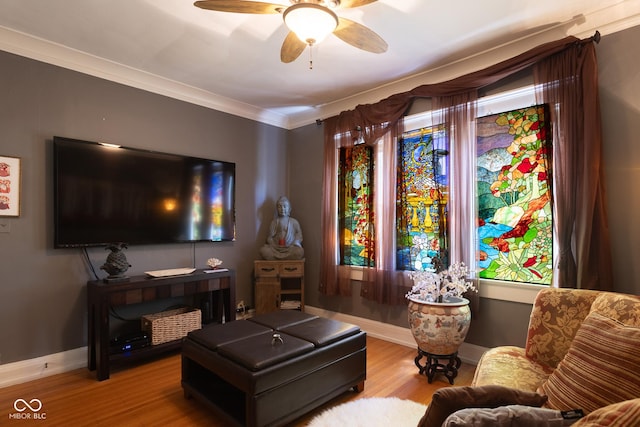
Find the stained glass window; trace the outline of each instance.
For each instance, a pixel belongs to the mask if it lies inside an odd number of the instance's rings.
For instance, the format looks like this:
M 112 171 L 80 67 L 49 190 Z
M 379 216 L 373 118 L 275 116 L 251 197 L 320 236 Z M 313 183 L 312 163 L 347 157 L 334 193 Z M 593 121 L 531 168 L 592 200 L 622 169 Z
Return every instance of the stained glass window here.
M 397 234 L 396 251 L 396 265 L 398 270 L 439 270 L 441 266 L 448 266 L 447 253 L 448 244 L 447 237 L 447 214 L 449 189 L 448 158 L 448 139 L 443 128 L 436 126 L 405 132 L 398 146 L 398 178 L 396 213 Z
M 479 260 L 479 276 L 484 278 L 551 285 L 552 276 L 552 237 L 551 172 L 550 168 L 551 136 L 547 120 L 548 116 L 546 106 L 541 105 L 484 117 L 477 119 L 477 177 Z
M 363 266 L 371 267 L 375 265 L 374 212 L 373 185 L 373 149 L 365 145 L 358 145 L 353 147 L 344 147 L 340 149 L 339 170 L 338 210 L 339 214 L 338 222 L 340 243 L 340 261 L 342 265 Z

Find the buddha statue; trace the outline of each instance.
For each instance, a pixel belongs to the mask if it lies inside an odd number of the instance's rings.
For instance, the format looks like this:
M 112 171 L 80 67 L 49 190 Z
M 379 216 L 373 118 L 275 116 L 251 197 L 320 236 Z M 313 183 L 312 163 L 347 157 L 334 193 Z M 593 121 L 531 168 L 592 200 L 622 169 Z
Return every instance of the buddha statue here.
M 259 251 L 264 260 L 295 260 L 304 258 L 304 250 L 302 246 L 302 232 L 299 223 L 296 219 L 290 217 L 291 206 L 287 197 L 283 196 L 277 200 L 277 217 L 271 222 L 266 243 Z

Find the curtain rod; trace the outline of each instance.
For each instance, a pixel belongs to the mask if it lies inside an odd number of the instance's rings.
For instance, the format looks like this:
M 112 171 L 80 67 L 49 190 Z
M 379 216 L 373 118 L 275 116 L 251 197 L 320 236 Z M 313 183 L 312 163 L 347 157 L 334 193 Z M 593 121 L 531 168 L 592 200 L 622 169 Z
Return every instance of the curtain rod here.
M 580 40 L 577 42 L 582 43 L 594 42 L 598 45 L 601 39 L 601 33 L 597 30 L 596 30 L 593 36 L 590 37 L 586 39 Z

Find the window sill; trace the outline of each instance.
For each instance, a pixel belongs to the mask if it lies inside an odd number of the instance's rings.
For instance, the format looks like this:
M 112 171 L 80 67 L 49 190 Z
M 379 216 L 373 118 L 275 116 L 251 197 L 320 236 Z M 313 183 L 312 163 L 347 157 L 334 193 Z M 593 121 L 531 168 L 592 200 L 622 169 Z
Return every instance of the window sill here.
M 484 298 L 530 304 L 532 305 L 539 290 L 549 287 L 544 285 L 526 284 L 515 284 L 511 282 L 506 282 L 502 281 L 481 279 L 479 287 L 480 297 Z M 351 279 L 355 281 L 362 281 L 363 273 L 363 267 L 350 267 Z
M 351 266 L 350 268 L 349 266 L 351 280 L 357 281 L 361 281 L 363 277 L 363 267 Z
M 479 289 L 480 297 L 491 299 L 531 304 L 533 303 L 538 292 L 542 289 L 548 288 L 548 286 L 531 284 L 515 284 L 510 282 L 506 282 L 494 280 L 488 280 L 480 279 Z

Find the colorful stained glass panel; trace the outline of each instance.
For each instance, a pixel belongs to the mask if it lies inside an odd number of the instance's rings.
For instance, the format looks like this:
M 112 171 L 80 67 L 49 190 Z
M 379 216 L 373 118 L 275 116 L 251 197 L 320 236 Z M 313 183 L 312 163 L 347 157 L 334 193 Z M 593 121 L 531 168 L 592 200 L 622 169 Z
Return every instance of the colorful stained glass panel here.
M 477 119 L 477 158 L 478 238 L 479 242 L 478 267 L 480 277 L 500 280 L 551 285 L 552 273 L 552 237 L 551 172 L 550 168 L 551 138 L 546 105 L 540 105 L 484 117 Z
M 339 205 L 340 261 L 342 265 L 363 266 L 371 267 L 375 265 L 374 217 L 373 202 L 373 151 L 371 147 L 364 145 L 353 146 L 340 148 L 338 201 Z
M 430 127 L 421 129 L 405 132 L 399 144 L 398 161 L 397 220 L 396 266 L 398 270 L 432 270 L 439 269 L 440 265 L 447 265 L 447 228 L 446 223 L 449 188 L 448 163 L 448 143 L 445 130 L 441 127 Z

